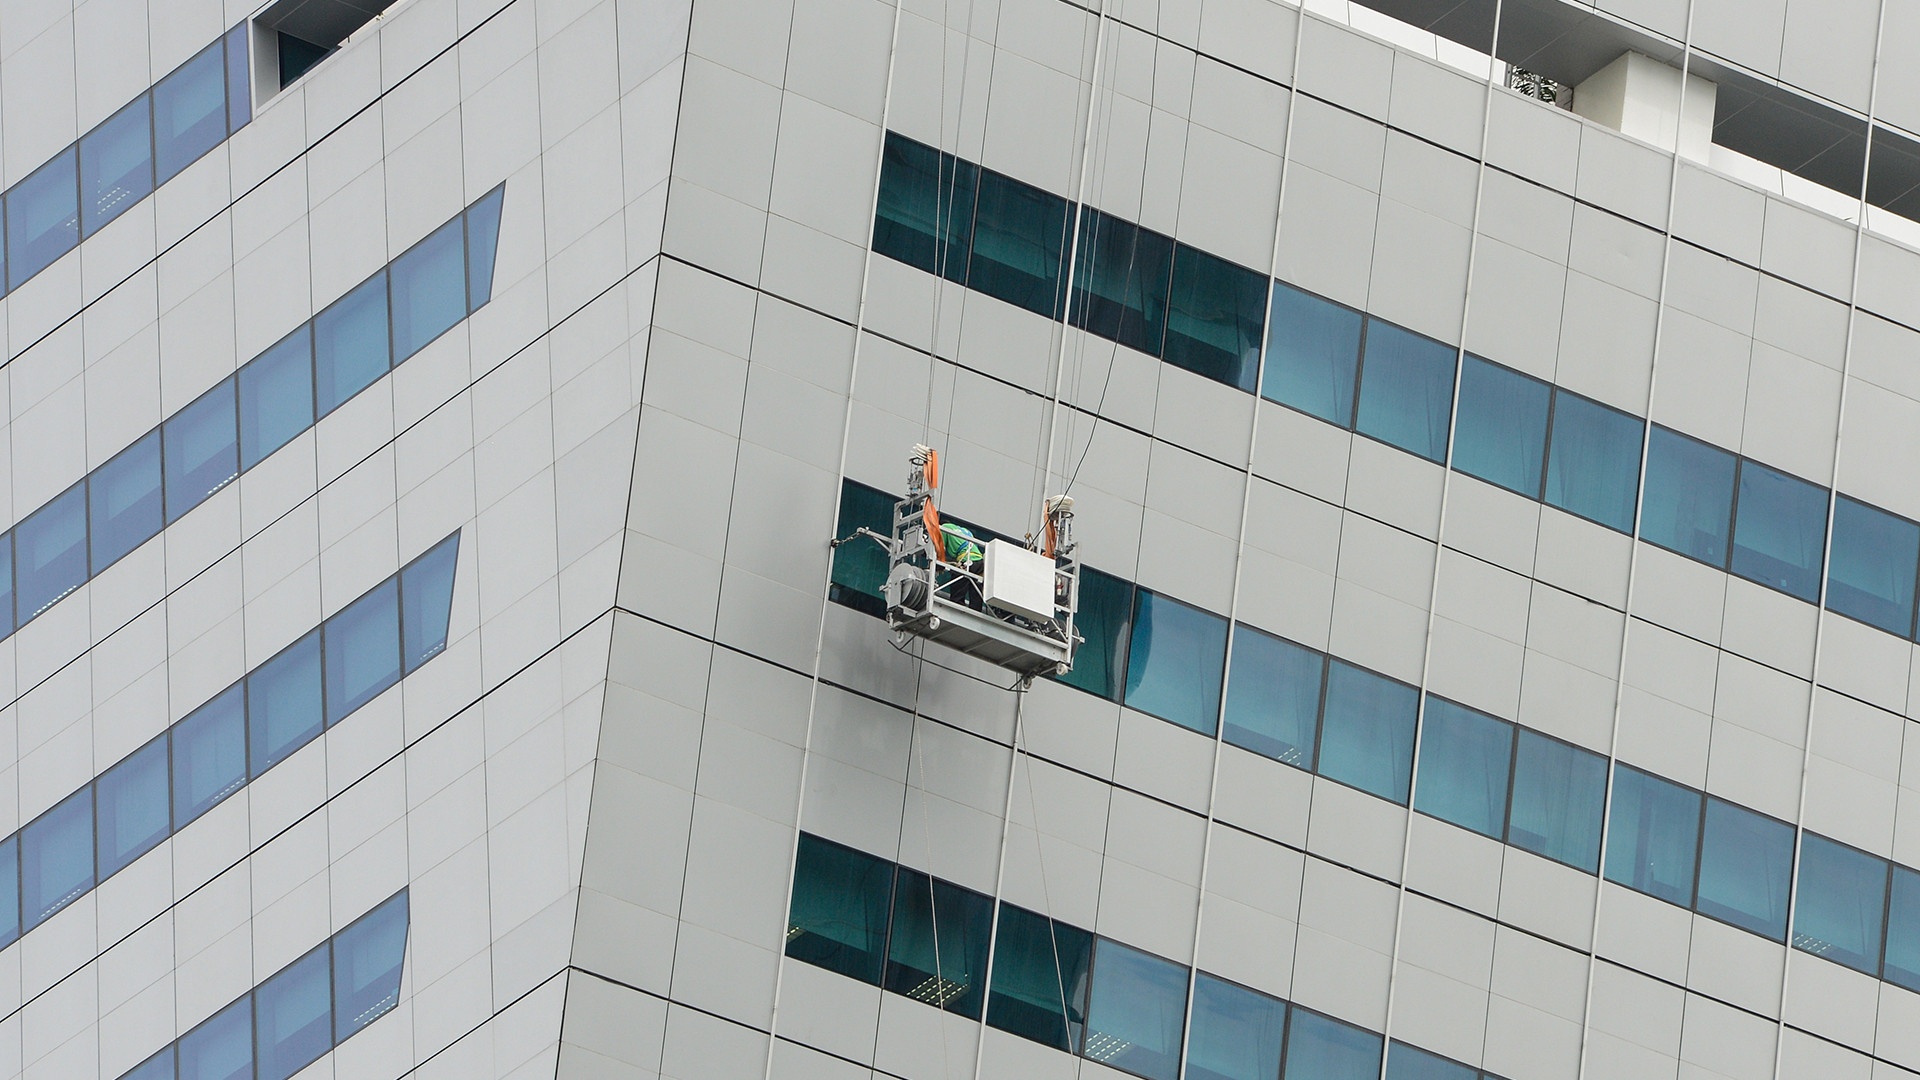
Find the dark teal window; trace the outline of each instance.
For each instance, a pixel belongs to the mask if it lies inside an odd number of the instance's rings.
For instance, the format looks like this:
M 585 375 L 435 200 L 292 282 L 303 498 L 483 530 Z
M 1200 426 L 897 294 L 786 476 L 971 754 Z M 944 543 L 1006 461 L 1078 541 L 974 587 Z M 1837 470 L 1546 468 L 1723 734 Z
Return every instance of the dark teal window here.
M 1094 960 L 1083 1056 L 1148 1080 L 1177 1080 L 1186 1007 L 1188 968 L 1104 938 L 1098 940 Z
M 1452 402 L 1456 349 L 1377 319 L 1368 320 L 1359 384 L 1356 430 L 1434 462 L 1444 462 Z
M 229 377 L 165 422 L 162 435 L 164 461 L 167 520 L 171 524 L 236 477 L 239 471 L 238 436 L 236 405 L 236 379 Z
M 1622 764 L 1615 768 L 1604 876 L 1610 881 L 1684 907 L 1693 905 L 1702 807 L 1701 793 Z
M 310 328 L 305 324 L 246 365 L 238 372 L 240 469 L 244 470 L 253 466 L 314 424 L 314 391 Z
M 177 723 L 171 731 L 174 813 L 174 827 L 181 829 L 248 781 L 247 763 L 245 686 L 236 684 Z
M 965 282 L 974 216 L 974 202 L 979 176 L 979 167 L 890 131 L 885 141 L 873 242 L 874 252 L 958 282 Z
M 1290 1013 L 1284 1080 L 1377 1080 L 1380 1073 L 1383 1041 L 1380 1036 L 1349 1024 L 1296 1007 Z
M 1559 389 L 1555 393 L 1544 502 L 1622 533 L 1632 533 L 1644 426 L 1641 419 Z
M 1910 990 L 1920 993 L 1920 872 L 1896 866 L 1892 870 L 1882 978 Z
M 829 596 L 831 600 L 875 617 L 885 617 L 884 589 L 889 566 L 887 552 L 872 539 L 861 537 L 848 540 L 833 550 Z M 849 480 L 842 483 L 836 530 L 839 538 L 848 538 L 863 525 L 884 537 L 890 536 L 895 502 L 892 496 Z
M 403 892 L 386 901 L 339 933 L 332 942 L 334 1041 L 343 1041 L 395 1007 L 398 1002 L 409 922 L 408 894 Z
M 1188 246 L 1179 245 L 1174 255 L 1170 305 L 1163 356 L 1168 363 L 1244 391 L 1253 392 L 1258 374 L 1268 277 Z
M 1080 1045 L 1085 1019 L 1085 1008 L 1094 939 L 1089 932 L 1010 904 L 1001 903 L 987 1018 L 988 1025 L 1069 1053 Z
M 1914 634 L 1916 565 L 1920 565 L 1920 525 L 1841 495 L 1836 498 L 1827 582 L 1827 605 L 1831 610 L 1905 638 Z
M 1059 318 L 1063 297 L 1062 282 L 1069 208 L 1065 199 L 988 170 L 981 170 L 973 241 L 967 281 L 968 287 L 1049 318 Z
M 1084 566 L 1081 571 L 1079 605 L 1075 617 L 1076 628 L 1085 640 L 1075 649 L 1073 669 L 1058 678 L 1061 682 L 1112 700 L 1118 700 L 1123 690 L 1122 674 L 1125 670 L 1133 585 L 1129 582 Z
M 1174 247 L 1172 239 L 1090 208 L 1083 211 L 1074 290 L 1067 317 L 1072 325 L 1150 355 L 1160 355 L 1166 328 L 1169 283 Z
M 1502 839 L 1505 826 L 1515 727 L 1511 724 L 1429 695 L 1420 740 L 1419 779 L 1414 805 L 1416 810 L 1495 839 Z
M 401 674 L 399 583 L 390 578 L 326 621 L 323 633 L 326 682 L 327 724 L 333 725 L 400 680 Z
M 442 226 L 397 259 L 392 266 L 392 353 L 395 364 L 408 358 L 467 316 L 466 258 L 463 238 L 465 222 L 458 218 Z
M 881 984 L 888 918 L 892 903 L 894 864 L 803 832 L 799 841 L 785 955 L 877 986 Z
M 83 233 L 89 236 L 154 190 L 150 98 L 144 94 L 82 137 L 79 143 L 81 198 L 81 224 Z
M 79 243 L 78 184 L 75 148 L 71 146 L 9 190 L 6 195 L 7 249 L 11 288 L 17 288 L 73 248 Z
M 1227 691 L 1223 737 L 1227 742 L 1303 769 L 1313 768 L 1325 659 L 1324 655 L 1243 624 L 1234 627 L 1232 663 Z
M 1285 1032 L 1287 1004 L 1278 999 L 1204 973 L 1195 973 L 1192 1016 L 1187 1053 L 1186 1080 L 1273 1080 L 1279 1075 Z
M 1889 865 L 1885 860 L 1806 832 L 1801 843 L 1797 898 L 1794 909 L 1793 947 L 1874 976 L 1879 976 L 1883 930 L 1886 924 Z
M 1128 706 L 1210 736 L 1214 732 L 1219 710 L 1227 631 L 1226 619 L 1143 588 L 1136 589 L 1125 700 Z
M 88 580 L 86 480 L 82 480 L 23 521 L 13 532 L 16 548 L 17 602 L 21 622 L 27 621 Z
M 456 532 L 404 568 L 400 575 L 401 618 L 404 671 L 409 674 L 444 649 L 448 638 L 453 586 L 457 567 L 459 536 Z
M 1407 803 L 1419 693 L 1412 687 L 1333 658 L 1329 663 L 1318 767 L 1319 774 L 1402 805 Z
M 160 531 L 164 524 L 161 457 L 161 432 L 154 430 L 95 471 L 89 479 L 91 571 L 99 573 Z
M 1828 507 L 1826 490 L 1748 459 L 1740 465 L 1730 569 L 1737 575 L 1812 603 L 1818 600 Z
M 246 679 L 250 772 L 256 778 L 319 735 L 323 725 L 320 631 L 314 631 L 256 669 Z
M 90 784 L 52 808 L 21 830 L 21 894 L 24 928 L 32 929 L 95 886 L 93 789 Z
M 153 89 L 156 179 L 164 183 L 228 137 L 225 43 L 217 41 L 159 82 Z
M 331 1050 L 333 1043 L 329 948 L 325 943 L 271 977 L 255 991 L 256 1080 L 287 1080 L 305 1066 Z
M 1775 941 L 1785 941 L 1789 889 L 1792 878 L 1793 827 L 1709 795 L 1703 822 L 1696 910 Z
M 1728 452 L 1656 425 L 1650 433 L 1646 471 L 1646 494 L 1641 520 L 1641 539 L 1717 567 L 1725 568 L 1729 542 L 1737 458 Z
M 97 868 L 100 879 L 109 877 L 170 836 L 168 736 L 164 733 L 105 772 L 97 783 Z
M 1606 793 L 1606 758 L 1588 751 L 1520 727 L 1517 736 L 1507 843 L 1590 873 L 1597 873 Z
M 464 215 L 466 225 L 468 270 L 467 279 L 469 312 L 476 310 L 490 300 L 493 281 L 504 195 L 504 184 L 481 198 Z
M 901 866 L 896 875 L 886 971 L 882 988 L 972 1019 L 978 1019 L 985 996 L 986 966 L 993 905 L 991 898 Z
M 387 274 L 383 270 L 320 313 L 313 321 L 315 395 L 317 414 L 323 417 L 390 370 L 388 319 Z
M 1345 428 L 1352 426 L 1354 393 L 1364 317 L 1359 313 L 1277 281 L 1272 289 L 1272 313 L 1268 333 L 1262 396 Z
M 179 1080 L 253 1080 L 252 1009 L 253 996 L 248 993 L 183 1036 L 177 1044 Z
M 1457 470 L 1533 499 L 1540 497 L 1551 390 L 1548 384 L 1467 354 L 1463 362 L 1453 464 Z

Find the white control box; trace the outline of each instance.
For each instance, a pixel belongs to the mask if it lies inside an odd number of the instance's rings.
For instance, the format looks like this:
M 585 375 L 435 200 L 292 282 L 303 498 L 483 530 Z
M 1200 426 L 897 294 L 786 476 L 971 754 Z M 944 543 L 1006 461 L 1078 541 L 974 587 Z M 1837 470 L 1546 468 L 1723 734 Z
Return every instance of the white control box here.
M 988 542 L 985 549 L 984 588 L 986 603 L 1036 619 L 1053 619 L 1055 563 L 1052 559 L 1012 542 L 996 539 Z

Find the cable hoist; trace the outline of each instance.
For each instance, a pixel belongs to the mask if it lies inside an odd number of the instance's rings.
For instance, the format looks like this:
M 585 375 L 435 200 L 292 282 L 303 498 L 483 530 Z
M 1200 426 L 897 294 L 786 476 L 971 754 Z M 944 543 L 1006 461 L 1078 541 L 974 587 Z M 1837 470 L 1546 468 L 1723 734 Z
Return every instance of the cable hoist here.
M 889 557 L 885 593 L 887 623 L 901 646 L 914 638 L 925 639 L 1018 673 L 1023 684 L 1037 676 L 1069 672 L 1080 638 L 1075 629 L 1080 567 L 1072 536 L 1073 498 L 1061 494 L 1045 499 L 1043 528 L 1023 544 L 993 537 L 983 542 L 967 528 L 941 519 L 932 496 L 939 483 L 939 454 L 926 445 L 913 446 L 906 496 L 895 504 L 890 536 L 863 526 L 840 544 L 865 536 L 880 544 Z

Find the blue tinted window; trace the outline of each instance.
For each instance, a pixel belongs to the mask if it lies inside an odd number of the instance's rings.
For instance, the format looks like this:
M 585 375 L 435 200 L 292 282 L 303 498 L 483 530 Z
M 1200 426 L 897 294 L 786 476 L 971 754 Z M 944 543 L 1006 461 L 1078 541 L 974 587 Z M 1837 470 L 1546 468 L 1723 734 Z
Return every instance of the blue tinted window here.
M 36 819 L 21 831 L 21 888 L 24 929 L 31 929 L 94 886 L 94 850 L 93 787 L 88 785 Z
M 1082 216 L 1076 276 L 1068 317 L 1072 325 L 1151 355 L 1160 355 L 1166 325 L 1169 283 L 1174 247 L 1172 239 L 1089 208 Z
M 1736 459 L 1732 454 L 1656 425 L 1649 436 L 1645 499 L 1641 521 L 1642 539 L 1718 567 L 1725 567 L 1730 533 Z
M 1644 422 L 1638 418 L 1563 391 L 1556 391 L 1545 491 L 1546 503 L 1618 531 L 1632 532 Z
M 978 167 L 896 133 L 886 133 L 873 239 L 874 252 L 956 281 L 964 281 L 971 236 Z
M 398 583 L 389 579 L 325 622 L 324 634 L 328 725 L 336 723 L 399 680 L 401 671 Z
M 1345 428 L 1352 425 L 1353 395 L 1364 318 L 1358 313 L 1276 281 L 1273 286 L 1262 392 L 1264 396 Z
M 1696 910 L 1777 941 L 1784 941 L 1793 856 L 1793 829 L 1784 823 L 1709 796 L 1704 817 Z
M 1318 767 L 1319 774 L 1405 806 L 1407 802 L 1418 698 L 1416 689 L 1335 659 L 1329 663 Z
M 229 31 L 225 43 L 227 67 L 228 115 L 229 131 L 236 131 L 250 121 L 251 111 L 251 83 L 248 44 L 250 26 L 244 23 Z
M 15 627 L 14 582 L 13 562 L 14 540 L 12 532 L 0 534 L 0 638 L 10 634 Z
M 251 776 L 259 776 L 319 734 L 322 729 L 322 707 L 320 634 L 317 630 L 256 669 L 246 680 Z
M 1203 733 L 1213 734 L 1218 713 L 1226 642 L 1226 621 L 1216 615 L 1144 589 L 1137 589 L 1128 664 L 1126 705 Z
M 6 838 L 0 845 L 0 948 L 11 943 L 20 935 L 19 900 L 19 864 L 17 836 Z
M 1920 992 L 1920 872 L 1896 866 L 1892 874 L 1882 977 L 1910 990 Z
M 159 532 L 163 525 L 163 511 L 160 432 L 155 430 L 96 470 L 88 480 L 91 517 L 90 528 L 93 572 L 98 573 Z
M 239 469 L 235 379 L 227 379 L 167 420 L 163 432 L 167 519 L 170 524 L 236 477 Z
M 1455 439 L 1453 466 L 1463 472 L 1534 499 L 1539 497 L 1546 442 L 1548 410 L 1551 388 L 1546 383 L 1467 355 L 1461 372 L 1458 429 Z
M 891 927 L 883 988 L 976 1020 L 984 1000 L 989 931 L 992 923 L 992 898 L 902 867 L 895 881 Z
M 1514 728 L 1508 723 L 1429 695 L 1420 739 L 1419 778 L 1414 806 L 1417 810 L 1492 838 L 1501 839 L 1505 824 Z
M 1813 603 L 1818 599 L 1821 564 L 1824 551 L 1827 508 L 1827 490 L 1748 460 L 1741 462 L 1730 568 L 1735 574 Z
M 504 192 L 504 186 L 486 195 L 467 211 L 465 218 L 467 234 L 469 308 L 476 309 L 490 300 Z
M 332 942 L 335 1040 L 341 1042 L 393 1008 L 398 1001 L 408 927 L 408 894 L 402 891 L 337 935 Z
M 243 367 L 238 374 L 240 467 L 247 470 L 315 423 L 310 329 L 305 324 Z
M 1518 731 L 1507 842 L 1590 873 L 1597 872 L 1606 792 L 1606 758 L 1524 729 Z
M 1099 940 L 1095 951 L 1083 1054 L 1088 1058 L 1150 1080 L 1177 1080 L 1187 991 L 1187 971 L 1184 967 L 1106 939 Z
M 1876 977 L 1879 973 L 1889 869 L 1886 861 L 1807 832 L 1802 839 L 1794 920 L 1793 946 Z
M 178 1064 L 178 1080 L 253 1080 L 252 995 L 248 993 L 181 1038 L 177 1044 Z
M 169 1045 L 121 1077 L 120 1080 L 175 1080 L 175 1048 L 173 1044 Z
M 1920 525 L 1840 495 L 1835 504 L 1827 587 L 1827 604 L 1830 609 L 1905 638 L 1913 634 L 1916 564 L 1920 562 Z
M 82 231 L 89 236 L 153 190 L 153 174 L 150 99 L 144 94 L 81 138 L 79 146 Z
M 1075 627 L 1085 640 L 1074 651 L 1073 668 L 1058 680 L 1108 699 L 1119 700 L 1123 686 L 1133 586 L 1129 582 L 1084 566 L 1081 572 L 1079 606 L 1075 614 Z
M 161 842 L 170 834 L 168 739 L 164 733 L 104 773 L 97 783 L 97 862 L 99 878 L 106 879 Z
M 1702 807 L 1700 793 L 1622 764 L 1615 769 L 1604 873 L 1608 880 L 1684 907 L 1692 906 Z
M 803 833 L 799 841 L 785 955 L 876 986 L 880 985 L 894 873 L 893 865 L 870 855 Z
M 1242 624 L 1235 626 L 1233 652 L 1224 719 L 1224 739 L 1231 743 L 1304 769 L 1312 768 L 1324 663 L 1323 655 Z
M 410 673 L 445 647 L 448 631 L 452 593 L 458 554 L 459 534 L 455 533 L 405 568 L 400 575 L 405 672 Z
M 153 89 L 156 180 L 162 184 L 224 140 L 228 134 L 224 44 L 217 41 L 162 80 Z
M 174 810 L 175 828 L 182 828 L 244 784 L 247 779 L 246 722 L 244 688 L 236 684 L 176 724 L 171 731 Z
M 1456 349 L 1376 319 L 1368 320 L 1356 415 L 1356 430 L 1436 462 L 1444 461 L 1452 399 Z
M 1001 904 L 987 1016 L 988 1025 L 1067 1052 L 1079 1046 L 1085 1018 L 1085 996 L 1093 949 L 1093 936 L 1083 930 L 1009 904 Z
M 270 978 L 254 992 L 257 1066 L 256 1080 L 284 1080 L 331 1049 L 333 1044 L 328 946 L 323 945 Z
M 10 189 L 6 196 L 7 226 L 7 250 L 11 287 L 15 289 L 76 246 L 79 240 L 78 189 L 75 152 L 72 146 Z
M 1195 974 L 1193 1012 L 1187 1055 L 1186 1080 L 1274 1080 L 1279 1074 L 1285 1028 L 1286 1004 L 1277 999 L 1203 973 Z
M 987 170 L 981 170 L 973 244 L 967 280 L 969 287 L 1044 316 L 1057 317 L 1062 302 L 1062 273 L 1069 206 L 1065 199 Z
M 22 624 L 88 580 L 86 513 L 86 481 L 81 481 L 31 516 L 14 529 L 16 552 L 17 606 Z
M 396 363 L 409 357 L 466 316 L 466 282 L 463 222 L 457 219 L 440 228 L 394 262 L 392 269 L 392 348 Z
M 1382 1037 L 1352 1025 L 1295 1007 L 1290 1016 L 1284 1080 L 1377 1080 L 1381 1065 Z
M 1259 368 L 1261 340 L 1268 277 L 1184 245 L 1178 245 L 1174 258 L 1170 305 L 1163 356 L 1168 363 L 1248 392 L 1254 390 Z
M 1479 1080 L 1480 1074 L 1472 1068 L 1395 1040 L 1388 1045 L 1386 1080 Z
M 390 369 L 386 272 L 382 271 L 324 310 L 313 320 L 315 393 L 317 415 L 323 417 L 382 376 Z

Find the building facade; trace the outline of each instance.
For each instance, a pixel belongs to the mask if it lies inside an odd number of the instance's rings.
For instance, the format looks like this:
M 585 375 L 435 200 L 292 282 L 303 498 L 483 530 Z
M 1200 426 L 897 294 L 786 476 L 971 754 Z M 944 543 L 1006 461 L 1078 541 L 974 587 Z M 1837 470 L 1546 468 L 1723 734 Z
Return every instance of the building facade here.
M 1877 1080 L 1920 1076 L 1920 669 L 1920 16 L 1906 0 L 1102 0 L 0 0 L 0 917 L 0 1076 L 118 1080 L 544 1077 L 1262 1080 Z M 1071 671 L 1035 681 L 887 628 L 884 556 L 855 530 L 888 528 L 917 443 L 940 452 L 939 513 L 984 537 L 1029 538 L 1048 495 L 1073 496 L 1081 641 Z

